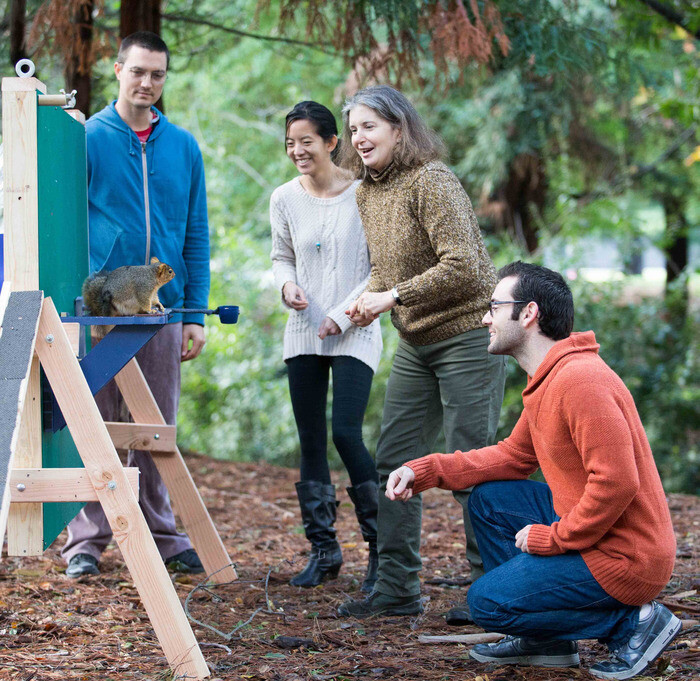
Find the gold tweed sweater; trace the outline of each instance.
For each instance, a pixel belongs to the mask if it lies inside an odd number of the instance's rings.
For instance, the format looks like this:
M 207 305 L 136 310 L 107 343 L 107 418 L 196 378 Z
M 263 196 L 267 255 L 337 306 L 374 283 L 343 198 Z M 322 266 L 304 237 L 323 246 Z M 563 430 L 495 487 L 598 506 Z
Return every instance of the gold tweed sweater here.
M 366 291 L 383 292 L 396 287 L 402 304 L 392 309 L 392 321 L 402 339 L 414 345 L 431 344 L 480 327 L 496 282 L 495 269 L 485 247 L 470 200 L 455 175 L 442 162 L 432 161 L 412 169 L 399 169 L 392 165 L 377 175 L 366 178 L 357 189 L 356 197 L 370 252 L 371 274 Z

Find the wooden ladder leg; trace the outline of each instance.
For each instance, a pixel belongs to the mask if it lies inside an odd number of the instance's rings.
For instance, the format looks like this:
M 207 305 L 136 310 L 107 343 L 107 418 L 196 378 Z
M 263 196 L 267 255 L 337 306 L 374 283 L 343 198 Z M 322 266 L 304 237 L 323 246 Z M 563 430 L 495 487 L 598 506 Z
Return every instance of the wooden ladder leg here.
M 40 387 L 40 370 L 38 357 L 34 356 L 32 360 L 27 391 L 21 417 L 18 444 L 12 463 L 15 468 L 42 468 L 41 408 Z M 38 556 L 43 554 L 43 503 L 10 504 L 7 531 L 7 551 L 9 556 Z
M 237 576 L 228 554 L 187 468 L 179 449 L 175 446 L 171 452 L 152 452 L 153 460 L 166 485 L 176 507 L 177 513 L 204 566 L 206 572 L 215 583 L 224 583 L 236 580 Z M 132 359 L 115 378 L 127 406 L 136 423 L 161 424 L 166 423 L 136 359 Z
M 203 679 L 209 676 L 209 671 L 161 557 L 122 466 L 107 430 L 51 299 L 44 300 L 36 342 L 36 351 L 64 416 L 73 439 L 104 511 L 169 664 L 178 675 L 186 674 L 196 679 Z

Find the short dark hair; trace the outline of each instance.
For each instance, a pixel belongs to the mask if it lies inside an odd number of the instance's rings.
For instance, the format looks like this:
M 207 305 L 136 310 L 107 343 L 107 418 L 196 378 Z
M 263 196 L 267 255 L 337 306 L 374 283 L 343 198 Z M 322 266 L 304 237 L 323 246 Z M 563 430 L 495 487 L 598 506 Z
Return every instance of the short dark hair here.
M 538 321 L 540 329 L 544 335 L 554 340 L 566 339 L 572 333 L 574 322 L 574 305 L 571 291 L 561 274 L 545 267 L 520 261 L 516 261 L 505 266 L 498 272 L 499 280 L 514 276 L 517 280 L 512 289 L 512 295 L 515 300 L 526 301 L 513 306 L 512 320 L 518 319 L 522 308 L 530 302 L 536 302 L 539 310 Z
M 170 55 L 169 50 L 165 42 L 155 33 L 148 31 L 137 31 L 122 39 L 117 56 L 117 62 L 124 63 L 131 47 L 136 46 L 146 49 L 153 52 L 166 53 L 166 68 L 169 67 Z

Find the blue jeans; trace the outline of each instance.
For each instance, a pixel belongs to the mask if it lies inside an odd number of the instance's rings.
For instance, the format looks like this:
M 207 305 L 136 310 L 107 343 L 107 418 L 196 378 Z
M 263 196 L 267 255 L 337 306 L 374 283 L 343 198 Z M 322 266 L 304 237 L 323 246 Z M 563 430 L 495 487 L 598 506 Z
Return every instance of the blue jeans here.
M 561 640 L 595 639 L 614 647 L 627 641 L 637 626 L 639 608 L 623 604 L 606 593 L 592 575 L 579 552 L 571 551 L 561 555 L 543 556 L 524 553 L 515 547 L 515 534 L 527 524 L 551 524 L 559 519 L 552 506 L 551 490 L 543 483 L 525 480 L 490 482 L 476 486 L 469 501 L 469 511 L 486 573 L 472 585 L 468 592 L 468 602 L 474 621 L 485 630 L 538 639 Z

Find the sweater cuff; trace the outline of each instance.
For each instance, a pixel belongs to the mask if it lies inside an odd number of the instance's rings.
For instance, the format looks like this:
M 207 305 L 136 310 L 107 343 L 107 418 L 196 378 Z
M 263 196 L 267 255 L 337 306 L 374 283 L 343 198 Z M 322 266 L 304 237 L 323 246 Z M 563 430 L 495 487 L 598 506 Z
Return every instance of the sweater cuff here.
M 340 313 L 336 310 L 332 310 L 326 315 L 329 317 L 339 326 L 343 334 L 354 325 L 352 323 L 346 314 Z
M 183 315 L 182 320 L 183 324 L 197 324 L 203 327 L 204 325 L 204 314 L 200 313 L 187 313 Z
M 418 494 L 426 490 L 437 486 L 437 476 L 434 471 L 432 455 L 428 455 L 405 463 L 404 465 L 412 469 L 415 475 L 413 486 L 413 493 Z
M 418 303 L 420 301 L 420 297 L 410 281 L 407 281 L 396 284 L 396 288 L 400 298 L 402 306 L 406 306 L 408 307 Z
M 281 291 L 285 283 L 289 281 L 296 283 L 297 282 L 296 273 L 296 269 L 292 267 L 279 267 L 274 269 L 274 274 L 275 284 L 278 290 Z
M 532 525 L 528 534 L 527 544 L 528 552 L 540 555 L 555 555 L 563 553 L 552 541 L 552 530 L 550 526 L 539 524 Z

